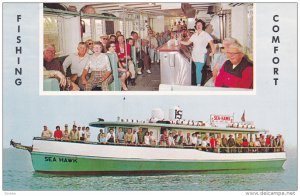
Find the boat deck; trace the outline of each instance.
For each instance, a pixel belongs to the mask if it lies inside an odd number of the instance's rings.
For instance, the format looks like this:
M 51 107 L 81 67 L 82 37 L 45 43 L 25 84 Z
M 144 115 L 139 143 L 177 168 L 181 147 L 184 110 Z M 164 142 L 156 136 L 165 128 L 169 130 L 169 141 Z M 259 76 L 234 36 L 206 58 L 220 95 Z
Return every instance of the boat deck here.
M 138 75 L 136 79 L 136 84 L 137 85 L 133 86 L 130 84 L 128 84 L 128 87 L 129 91 L 157 91 L 159 90 L 160 78 L 160 64 L 156 62 L 151 64 L 151 74 L 149 74 L 144 70 L 142 75 Z

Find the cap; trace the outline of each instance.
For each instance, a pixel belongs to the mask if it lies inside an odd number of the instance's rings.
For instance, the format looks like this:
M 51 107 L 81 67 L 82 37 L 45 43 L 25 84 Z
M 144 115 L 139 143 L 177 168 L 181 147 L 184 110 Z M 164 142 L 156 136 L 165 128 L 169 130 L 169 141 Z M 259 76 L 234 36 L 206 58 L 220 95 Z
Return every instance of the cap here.
M 104 34 L 100 35 L 100 38 L 108 38 L 108 35 L 107 34 Z

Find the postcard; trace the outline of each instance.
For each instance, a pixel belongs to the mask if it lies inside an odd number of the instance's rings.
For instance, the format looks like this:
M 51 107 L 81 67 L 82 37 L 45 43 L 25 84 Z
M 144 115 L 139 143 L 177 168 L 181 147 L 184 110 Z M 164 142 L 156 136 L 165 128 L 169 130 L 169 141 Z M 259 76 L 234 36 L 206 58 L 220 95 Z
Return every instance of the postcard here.
M 298 32 L 297 3 L 176 2 L 171 3 L 149 2 L 88 2 L 14 3 L 4 2 L 2 6 L 3 15 L 2 76 L 3 137 L 2 144 L 3 151 L 2 188 L 5 194 L 15 195 L 17 191 L 206 191 L 207 195 L 217 191 L 237 191 L 231 194 L 267 195 L 275 194 L 294 195 L 298 192 L 297 122 Z

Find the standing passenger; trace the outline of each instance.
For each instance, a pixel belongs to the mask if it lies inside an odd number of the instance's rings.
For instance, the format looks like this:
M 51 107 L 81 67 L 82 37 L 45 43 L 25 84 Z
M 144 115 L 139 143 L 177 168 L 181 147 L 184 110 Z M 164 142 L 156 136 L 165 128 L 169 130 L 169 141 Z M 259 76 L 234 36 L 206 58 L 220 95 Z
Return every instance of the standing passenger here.
M 73 129 L 70 131 L 69 138 L 71 141 L 79 141 L 80 138 L 79 133 L 77 129 L 77 126 L 75 125 L 73 125 Z
M 90 128 L 88 127 L 86 127 L 85 136 L 85 141 L 88 142 L 90 141 L 91 131 L 90 133 Z
M 209 42 L 210 48 L 211 46 L 212 52 L 208 55 L 211 56 L 215 53 L 215 48 L 213 43 L 213 39 L 208 33 L 204 31 L 205 24 L 202 20 L 198 20 L 195 24 L 196 31 L 191 37 L 188 41 L 181 41 L 180 43 L 184 45 L 190 45 L 192 42 L 193 44 L 192 58 L 196 66 L 196 82 L 199 87 L 201 85 L 202 77 L 202 72 L 201 72 L 204 65 L 206 59 L 205 55 L 207 51 L 206 47 Z
M 106 137 L 106 141 L 110 143 L 115 143 L 115 134 L 113 129 L 111 129 L 110 128 L 109 133 L 107 133 Z
M 65 129 L 63 133 L 63 138 L 61 139 L 65 140 L 69 140 L 69 135 L 68 124 L 65 124 Z
M 43 130 L 41 135 L 42 139 L 50 139 L 52 137 L 52 133 L 45 124 L 44 126 L 44 130 Z
M 124 133 L 122 128 L 120 126 L 119 129 L 117 133 L 116 138 L 117 139 L 116 142 L 119 143 L 124 143 Z
M 63 135 L 62 131 L 60 130 L 60 126 L 56 126 L 56 129 L 54 133 L 54 138 L 57 140 L 61 140 Z

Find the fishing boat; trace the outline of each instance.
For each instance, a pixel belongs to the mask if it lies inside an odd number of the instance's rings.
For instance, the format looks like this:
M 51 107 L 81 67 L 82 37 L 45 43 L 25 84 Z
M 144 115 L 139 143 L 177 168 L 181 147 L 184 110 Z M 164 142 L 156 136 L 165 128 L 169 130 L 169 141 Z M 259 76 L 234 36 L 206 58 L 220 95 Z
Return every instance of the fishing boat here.
M 204 148 L 199 145 L 156 145 L 113 143 L 86 142 L 80 141 L 67 141 L 51 139 L 43 139 L 39 137 L 34 137 L 32 146 L 26 146 L 11 141 L 11 145 L 17 148 L 28 150 L 31 155 L 33 168 L 36 172 L 56 174 L 79 175 L 116 174 L 165 173 L 217 171 L 232 170 L 271 169 L 281 169 L 286 159 L 286 153 L 282 148 L 268 147 L 222 147 L 217 147 L 213 150 L 208 146 Z M 259 135 L 269 133 L 265 130 L 256 129 L 252 122 L 241 122 L 237 123 L 233 121 L 233 116 L 221 115 L 210 115 L 210 122 L 181 120 L 182 110 L 172 108 L 169 113 L 173 117 L 167 120 L 162 118 L 157 118 L 153 113 L 157 113 L 157 111 L 152 112 L 152 118 L 144 121 L 117 118 L 117 121 L 104 121 L 102 118 L 95 122 L 91 122 L 89 126 L 100 128 L 106 131 L 112 129 L 116 132 L 121 128 L 126 133 L 128 129 L 139 130 L 145 132 L 152 132 L 155 137 L 159 139 L 164 131 L 188 133 L 197 133 L 200 137 L 217 135 L 231 135 L 235 137 L 244 136 L 251 139 Z M 226 126 L 222 127 L 216 125 L 225 122 Z

